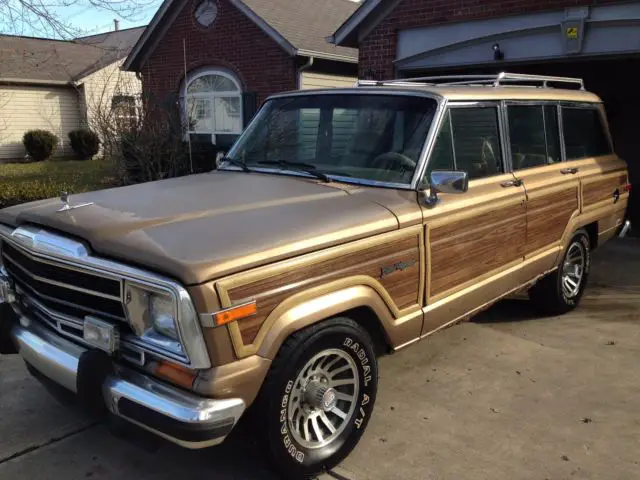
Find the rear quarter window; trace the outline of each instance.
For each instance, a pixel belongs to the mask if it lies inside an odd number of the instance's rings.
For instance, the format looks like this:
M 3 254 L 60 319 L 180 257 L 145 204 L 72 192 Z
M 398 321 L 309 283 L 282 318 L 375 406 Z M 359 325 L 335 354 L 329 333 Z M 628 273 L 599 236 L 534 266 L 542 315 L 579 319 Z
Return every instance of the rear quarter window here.
M 601 156 L 611 154 L 612 149 L 605 131 L 603 120 L 599 110 L 596 108 L 582 108 L 562 107 L 562 119 L 567 160 L 574 160 L 584 158 Z

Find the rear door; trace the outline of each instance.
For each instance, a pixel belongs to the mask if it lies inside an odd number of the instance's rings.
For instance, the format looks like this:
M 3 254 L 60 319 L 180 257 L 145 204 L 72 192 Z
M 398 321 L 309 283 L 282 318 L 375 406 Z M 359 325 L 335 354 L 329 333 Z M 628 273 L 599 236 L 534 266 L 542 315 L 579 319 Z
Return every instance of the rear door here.
M 508 155 L 514 175 L 524 186 L 527 198 L 526 217 L 527 221 L 524 252 L 526 265 L 522 272 L 523 283 L 554 267 L 561 247 L 563 236 L 571 219 L 579 214 L 579 177 L 575 175 L 563 161 L 561 137 L 559 123 L 559 104 L 550 102 L 505 102 L 508 127 Z
M 429 173 L 434 170 L 460 170 L 469 173 L 469 191 L 464 194 L 439 194 L 440 200 L 435 206 L 422 205 L 426 234 L 427 267 L 425 320 L 423 325 L 423 335 L 478 309 L 517 286 L 519 271 L 523 260 L 526 224 L 525 217 L 525 192 L 506 167 L 502 142 L 503 135 L 500 106 L 495 102 L 450 104 L 441 123 L 427 166 L 423 184 L 427 188 Z
M 562 127 L 566 153 L 565 167 L 568 175 L 577 177 L 581 184 L 581 224 L 598 222 L 598 231 L 599 243 L 613 236 L 624 219 L 628 201 L 628 174 L 626 164 L 615 155 L 606 125 L 606 117 L 601 104 L 568 104 L 561 105 Z

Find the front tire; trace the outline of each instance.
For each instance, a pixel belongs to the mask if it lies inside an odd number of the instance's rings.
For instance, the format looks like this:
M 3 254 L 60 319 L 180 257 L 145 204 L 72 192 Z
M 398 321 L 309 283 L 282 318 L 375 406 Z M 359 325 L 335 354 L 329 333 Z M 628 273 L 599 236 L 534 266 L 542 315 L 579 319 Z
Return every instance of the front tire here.
M 591 261 L 591 253 L 589 236 L 585 230 L 579 230 L 574 235 L 565 251 L 559 267 L 552 273 L 536 283 L 529 291 L 529 296 L 535 307 L 542 312 L 549 315 L 560 315 L 568 312 L 576 308 L 584 292 L 588 279 Z
M 288 478 L 305 478 L 316 475 L 339 464 L 354 448 L 362 436 L 370 418 L 375 402 L 378 378 L 377 362 L 371 337 L 360 325 L 348 318 L 335 318 L 310 327 L 289 337 L 275 359 L 255 405 L 260 423 L 263 448 L 272 464 Z

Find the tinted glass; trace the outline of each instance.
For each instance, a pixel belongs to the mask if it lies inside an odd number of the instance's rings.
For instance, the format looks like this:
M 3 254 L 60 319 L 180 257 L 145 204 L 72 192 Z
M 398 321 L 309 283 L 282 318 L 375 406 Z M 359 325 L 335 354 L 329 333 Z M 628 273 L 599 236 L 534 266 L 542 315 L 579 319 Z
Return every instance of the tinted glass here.
M 394 95 L 366 95 L 316 94 L 287 97 L 269 101 L 261 110 L 249 127 L 227 156 L 242 161 L 250 166 L 263 167 L 268 166 L 263 162 L 302 162 L 323 173 L 393 183 L 410 183 L 437 106 L 433 99 Z
M 547 150 L 545 136 L 545 130 L 543 110 L 542 106 L 508 106 L 509 133 L 511 152 L 511 156 L 514 170 L 524 169 L 547 164 Z
M 556 163 L 561 161 L 560 144 L 557 116 L 557 107 L 553 105 L 537 106 L 508 106 L 508 114 L 512 163 L 515 170 Z
M 423 185 L 428 186 L 430 182 L 430 173 L 435 170 L 447 170 L 451 171 L 455 169 L 451 131 L 451 126 L 449 112 L 447 112 L 442 124 L 439 132 L 428 160 L 427 169 L 422 180 Z
M 566 156 L 568 160 L 605 155 L 611 153 L 611 149 L 603 125 L 599 110 L 592 108 L 577 108 L 563 107 L 562 112 L 564 135 L 566 150 Z
M 556 163 L 561 161 L 561 155 L 560 140 L 558 124 L 558 113 L 556 105 L 546 105 L 544 108 L 544 114 L 547 148 L 547 157 L 549 163 Z
M 471 179 L 486 177 L 503 172 L 500 146 L 497 107 L 479 107 L 477 108 L 453 108 L 450 113 L 454 143 L 455 165 L 457 170 L 466 171 Z

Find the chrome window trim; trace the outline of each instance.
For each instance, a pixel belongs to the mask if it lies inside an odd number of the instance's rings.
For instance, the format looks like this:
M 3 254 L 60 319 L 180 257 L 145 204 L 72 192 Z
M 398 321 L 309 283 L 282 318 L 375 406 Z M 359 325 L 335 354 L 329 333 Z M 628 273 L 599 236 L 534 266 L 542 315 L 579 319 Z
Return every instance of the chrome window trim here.
M 508 114 L 508 105 L 506 101 L 502 100 L 499 106 L 501 144 L 503 155 L 503 163 L 504 173 L 510 173 L 513 175 L 514 171 L 512 157 L 510 136 Z
M 432 91 L 423 91 L 419 89 L 387 88 L 376 87 L 370 88 L 362 87 L 356 88 L 352 87 L 348 88 L 323 89 L 311 90 L 301 90 L 281 93 L 270 96 L 266 99 L 261 108 L 271 100 L 293 97 L 305 96 L 328 95 L 383 95 L 425 97 L 440 101 L 445 98 Z
M 488 178 L 504 174 L 510 172 L 505 150 L 503 142 L 505 137 L 503 129 L 504 128 L 502 104 L 502 100 L 492 100 L 490 101 L 460 101 L 462 102 L 451 101 L 447 102 L 445 113 L 449 113 L 451 109 L 482 108 L 495 108 L 497 117 L 499 140 L 498 138 L 501 151 L 501 163 L 504 171 L 496 174 L 480 178 Z M 455 135 L 452 127 L 452 138 L 455 143 Z M 481 179 L 477 178 L 469 181 Z
M 566 151 L 565 138 L 564 133 L 563 110 L 561 105 L 558 101 L 557 106 L 558 125 L 560 137 L 561 157 L 561 163 L 567 162 Z
M 448 100 L 434 96 L 432 98 L 438 102 L 436 110 L 433 120 L 423 146 L 410 186 L 412 190 L 420 190 L 420 184 L 427 169 L 429 159 L 434 145 L 440 130 L 444 115 L 447 110 Z
M 249 129 L 267 103 L 272 100 L 305 96 L 338 95 L 371 95 L 417 97 L 433 99 L 437 104 L 431 124 L 415 168 L 411 181 L 406 183 L 387 182 L 328 174 L 330 179 L 344 183 L 375 187 L 409 190 L 417 190 L 422 174 L 426 168 L 426 160 L 428 156 L 428 151 L 433 143 L 434 125 L 439 121 L 446 102 L 445 98 L 433 92 L 414 90 L 386 88 L 377 87 L 373 88 L 344 88 L 296 91 L 281 93 L 268 97 L 257 112 L 243 133 L 236 141 L 236 144 Z M 260 173 L 274 173 L 307 178 L 314 178 L 313 176 L 302 172 L 250 166 L 252 171 Z M 229 166 L 218 170 L 222 171 L 233 171 L 242 172 L 241 167 Z
M 554 100 L 503 100 L 505 112 L 506 131 L 509 155 L 509 164 L 511 173 L 517 172 L 513 168 L 511 152 L 511 145 L 508 127 L 508 106 L 538 106 L 542 108 L 545 128 L 544 132 L 545 140 L 547 139 L 546 122 L 546 114 L 543 107 L 552 106 L 556 106 L 560 146 L 560 163 L 566 162 L 566 153 L 564 139 L 564 130 L 562 120 L 562 101 Z M 533 168 L 538 168 L 549 165 L 547 162 L 545 165 L 539 165 L 525 169 L 521 169 L 518 171 L 527 170 Z M 585 102 L 580 105 L 597 105 L 599 104 Z M 548 142 L 547 144 L 547 157 L 548 155 Z M 564 102 L 567 103 L 578 103 L 576 102 Z
M 198 316 L 189 294 L 182 285 L 167 277 L 93 255 L 85 244 L 34 226 L 22 226 L 15 229 L 3 225 L 0 229 L 0 239 L 30 253 L 34 257 L 46 260 L 53 260 L 78 271 L 100 275 L 109 274 L 122 281 L 121 286 L 127 280 L 137 282 L 144 286 L 161 289 L 168 292 L 174 297 L 179 313 L 177 320 L 181 343 L 185 352 L 185 357 L 178 360 L 182 364 L 195 369 L 210 369 L 211 364 Z M 83 249 L 58 248 L 57 240 L 61 240 L 60 245 L 73 242 L 84 247 Z M 34 240 L 40 232 L 48 241 L 42 245 Z M 177 361 L 170 353 L 163 350 L 161 355 L 172 361 Z M 153 348 L 144 343 L 144 347 L 154 353 Z

